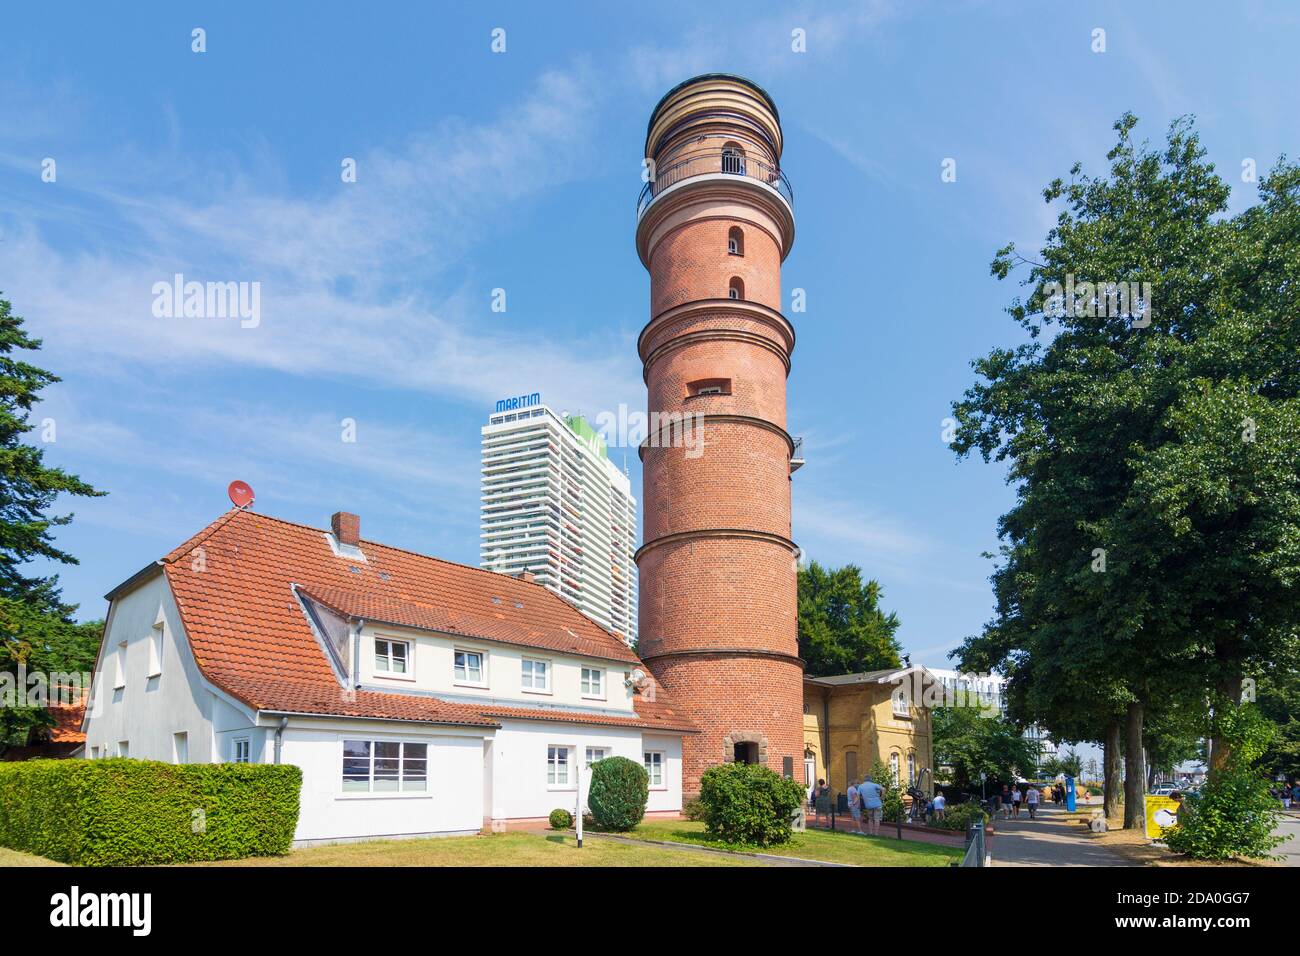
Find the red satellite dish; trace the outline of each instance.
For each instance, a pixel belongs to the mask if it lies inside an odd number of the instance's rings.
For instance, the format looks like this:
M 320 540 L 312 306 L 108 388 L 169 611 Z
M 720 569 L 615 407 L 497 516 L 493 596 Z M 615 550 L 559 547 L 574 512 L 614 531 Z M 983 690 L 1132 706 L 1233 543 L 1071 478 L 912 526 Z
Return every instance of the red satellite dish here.
M 243 508 L 252 504 L 255 496 L 252 487 L 245 482 L 240 480 L 234 480 L 228 487 L 228 494 L 231 501 L 236 507 Z

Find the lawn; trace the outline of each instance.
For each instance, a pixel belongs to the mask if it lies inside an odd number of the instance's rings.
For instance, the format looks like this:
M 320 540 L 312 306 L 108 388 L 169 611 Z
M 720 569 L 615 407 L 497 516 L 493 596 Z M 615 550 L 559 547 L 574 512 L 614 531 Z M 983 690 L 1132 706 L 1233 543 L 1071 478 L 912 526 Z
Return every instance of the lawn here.
M 682 843 L 726 849 L 864 866 L 944 866 L 961 859 L 964 851 L 960 848 L 882 837 L 868 837 L 845 833 L 813 830 L 795 834 L 788 844 L 763 849 L 730 845 L 711 839 L 705 832 L 703 823 L 686 821 L 645 821 L 628 835 L 647 839 Z
M 478 867 L 507 866 L 563 867 L 572 866 L 613 867 L 757 866 L 759 861 L 591 839 L 579 851 L 573 834 L 538 834 L 519 832 L 502 834 L 412 840 L 380 841 L 322 846 L 293 850 L 285 857 L 263 857 L 209 864 L 220 866 L 409 866 L 425 867 L 452 866 Z

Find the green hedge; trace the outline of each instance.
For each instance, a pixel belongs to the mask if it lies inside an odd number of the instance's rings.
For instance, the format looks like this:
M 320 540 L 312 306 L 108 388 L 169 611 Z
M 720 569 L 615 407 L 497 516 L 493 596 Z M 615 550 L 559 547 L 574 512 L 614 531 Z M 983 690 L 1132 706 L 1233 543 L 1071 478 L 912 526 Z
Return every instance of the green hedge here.
M 803 785 L 785 778 L 764 766 L 734 762 L 711 767 L 701 777 L 700 799 L 703 809 L 707 833 L 726 842 L 740 845 L 769 846 L 788 842 L 792 834 L 792 816 L 804 801 Z
M 181 765 L 118 758 L 98 760 L 69 759 L 0 764 L 0 845 L 67 863 L 86 865 L 147 865 L 283 854 L 290 848 L 298 818 L 302 771 L 295 766 L 222 763 Z

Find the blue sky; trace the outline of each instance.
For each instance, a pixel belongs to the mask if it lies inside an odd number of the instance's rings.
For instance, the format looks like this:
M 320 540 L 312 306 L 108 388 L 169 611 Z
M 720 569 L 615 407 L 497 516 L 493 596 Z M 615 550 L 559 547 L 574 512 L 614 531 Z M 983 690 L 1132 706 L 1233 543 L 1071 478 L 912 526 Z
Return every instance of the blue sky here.
M 478 430 L 496 397 L 537 390 L 558 410 L 645 408 L 634 338 L 648 317 L 648 279 L 632 247 L 647 113 L 667 88 L 698 71 L 739 71 L 767 87 L 781 108 L 799 232 L 782 281 L 807 290 L 790 384 L 790 431 L 805 436 L 808 465 L 794 477 L 795 540 L 823 563 L 855 563 L 881 582 L 913 658 L 932 665 L 988 618 L 995 521 L 1012 500 L 1000 467 L 956 460 L 939 436 L 949 405 L 971 381 L 970 360 L 1017 337 L 1003 309 L 1019 287 L 988 276 L 993 251 L 1010 239 L 1033 251 L 1054 219 L 1039 192 L 1076 160 L 1101 171 L 1116 117 L 1131 109 L 1154 141 L 1174 116 L 1192 112 L 1240 210 L 1255 197 L 1239 170 L 1248 157 L 1263 171 L 1296 143 L 1300 62 L 1293 54 L 1300 13 L 1287 3 L 934 3 L 905 0 L 854 4 L 261 4 L 9 5 L 0 17 L 6 64 L 0 79 L 0 288 L 46 344 L 39 362 L 64 377 L 37 412 L 57 425 L 46 456 L 111 494 L 70 504 L 77 518 L 57 539 L 83 562 L 61 572 L 66 596 L 86 618 L 103 614 L 105 591 L 224 511 L 229 480 L 250 481 L 261 512 L 318 525 L 339 508 L 359 512 L 365 536 L 467 563 L 477 562 Z M 151 286 L 180 271 L 188 280 L 261 282 L 261 323 L 153 317 Z M 506 289 L 508 312 L 491 312 L 491 289 Z M 206 29 L 207 53 L 191 52 L 192 28 Z M 357 183 L 340 181 L 343 158 L 357 160 Z M 506 30 L 506 53 L 491 52 L 491 30 Z M 957 182 L 940 181 L 944 158 L 956 159 Z M 806 30 L 807 53 L 791 52 L 793 29 Z M 356 443 L 341 441 L 343 418 L 356 420 Z M 56 160 L 56 181 L 41 182 L 44 158 Z M 1106 52 L 1092 52 L 1094 28 L 1105 29 Z

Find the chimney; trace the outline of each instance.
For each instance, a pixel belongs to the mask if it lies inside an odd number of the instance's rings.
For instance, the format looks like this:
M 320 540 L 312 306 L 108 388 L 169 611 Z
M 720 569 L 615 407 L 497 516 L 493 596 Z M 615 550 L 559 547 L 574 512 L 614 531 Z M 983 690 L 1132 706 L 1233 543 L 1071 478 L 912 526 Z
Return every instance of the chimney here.
M 535 583 L 536 577 L 532 570 L 524 569 L 514 575 L 518 579 L 526 583 Z
M 335 512 L 331 518 L 331 528 L 339 544 L 355 546 L 359 544 L 360 519 L 357 515 L 346 512 Z

